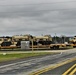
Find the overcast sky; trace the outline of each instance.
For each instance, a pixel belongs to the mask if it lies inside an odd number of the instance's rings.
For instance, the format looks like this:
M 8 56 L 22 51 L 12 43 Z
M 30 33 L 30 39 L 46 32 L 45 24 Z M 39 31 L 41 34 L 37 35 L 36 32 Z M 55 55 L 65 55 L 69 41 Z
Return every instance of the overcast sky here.
M 29 34 L 36 35 L 43 35 L 41 34 L 45 35 L 46 34 L 55 35 L 56 32 L 56 35 L 76 35 L 76 1 L 72 0 L 0 0 L 0 36 L 11 35 Z

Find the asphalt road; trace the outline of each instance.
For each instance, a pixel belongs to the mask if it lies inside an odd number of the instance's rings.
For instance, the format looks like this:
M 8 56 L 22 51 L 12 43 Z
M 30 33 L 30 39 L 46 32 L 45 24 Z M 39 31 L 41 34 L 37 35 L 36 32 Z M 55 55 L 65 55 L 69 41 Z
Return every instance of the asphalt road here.
M 62 74 L 66 75 L 70 75 L 71 71 L 72 73 L 73 71 L 76 67 L 76 66 L 71 70 L 68 72 L 66 71 L 69 69 L 74 65 L 76 64 L 76 61 L 71 62 L 69 63 L 56 68 L 48 71 L 41 74 L 39 75 L 64 75 Z M 74 75 L 76 75 L 76 71 L 75 71 Z M 66 72 L 67 72 L 67 74 L 63 74 Z
M 65 52 L 62 51 L 60 54 L 53 55 L 49 55 L 37 57 L 35 57 L 24 59 L 14 61 L 3 63 L 0 64 L 0 75 L 27 75 L 31 74 L 31 73 L 44 68 L 48 67 L 49 65 L 53 66 L 57 64 L 62 61 L 63 63 L 63 61 L 67 61 L 68 59 L 75 58 L 76 56 L 76 50 L 74 49 L 70 50 L 69 50 Z M 52 71 L 51 73 L 53 73 Z M 47 73 L 46 75 L 48 75 Z M 49 72 L 50 74 L 50 71 Z

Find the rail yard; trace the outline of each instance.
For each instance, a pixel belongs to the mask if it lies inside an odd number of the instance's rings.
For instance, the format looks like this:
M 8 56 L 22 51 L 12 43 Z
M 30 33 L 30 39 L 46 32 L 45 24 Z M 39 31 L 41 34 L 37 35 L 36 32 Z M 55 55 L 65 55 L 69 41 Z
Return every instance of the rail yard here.
M 36 49 L 54 49 L 67 48 L 72 48 L 76 47 L 76 37 L 73 37 L 71 40 L 70 37 L 66 43 L 66 41 L 62 42 L 57 42 L 56 37 L 53 41 L 52 39 L 54 39 L 49 35 L 39 36 L 25 35 L 14 35 L 16 36 L 8 37 L 0 37 L 0 49 L 14 49 L 21 48 L 22 44 L 20 43 L 25 41 L 25 43 L 28 42 L 28 43 L 29 44 L 25 44 L 25 49 L 27 49 L 27 45 L 28 45 L 29 48 L 28 49 L 33 49 L 31 48 Z M 62 41 L 61 39 L 60 41 Z M 64 39 L 63 38 L 63 40 L 64 40 Z M 69 41 L 69 39 L 70 39 L 70 40 Z
M 0 75 L 4 74 L 5 75 L 13 74 L 18 75 L 54 75 L 52 74 L 61 75 L 65 75 L 70 74 L 68 75 L 75 74 L 76 72 L 75 68 L 76 66 L 75 66 L 76 60 L 76 36 L 70 39 L 70 37 L 67 42 L 65 38 L 65 42 L 64 39 L 57 39 L 55 36 L 55 39 L 49 35 L 40 36 L 24 35 L 14 35 L 16 36 L 8 37 L 1 37 L 0 40 Z M 74 67 L 74 68 L 70 70 L 70 72 L 67 71 L 71 68 L 72 68 L 73 65 Z M 58 41 L 56 40 L 60 40 L 60 42 Z M 62 41 L 64 42 L 61 42 Z
M 75 66 L 76 60 L 76 36 L 74 36 L 74 37 L 70 39 L 69 37 L 67 42 L 65 38 L 60 40 L 60 37 L 58 40 L 56 37 L 52 37 L 49 35 L 40 36 L 24 35 L 14 35 L 16 36 L 8 37 L 1 37 L 0 40 L 0 75 L 4 74 L 5 75 L 13 74 L 18 75 L 54 75 L 52 74 L 61 75 L 72 75 L 76 74 L 76 68 L 75 70 L 76 64 Z M 67 71 L 71 68 L 70 72 Z M 74 66 L 73 68 L 72 70 L 72 66 Z M 61 41 L 58 41 L 59 40 Z

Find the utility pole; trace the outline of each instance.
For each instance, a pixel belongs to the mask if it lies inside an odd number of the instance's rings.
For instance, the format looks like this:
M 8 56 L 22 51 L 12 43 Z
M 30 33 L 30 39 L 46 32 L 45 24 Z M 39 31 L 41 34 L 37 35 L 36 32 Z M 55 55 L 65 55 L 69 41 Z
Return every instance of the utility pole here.
M 56 32 L 55 34 L 55 44 L 56 42 Z
M 65 43 L 65 40 L 66 36 L 62 35 L 62 43 Z
M 65 35 L 64 37 L 64 44 L 65 42 Z
M 33 37 L 32 39 L 32 53 L 33 51 Z
M 31 36 L 32 48 L 32 53 L 33 51 L 33 36 Z

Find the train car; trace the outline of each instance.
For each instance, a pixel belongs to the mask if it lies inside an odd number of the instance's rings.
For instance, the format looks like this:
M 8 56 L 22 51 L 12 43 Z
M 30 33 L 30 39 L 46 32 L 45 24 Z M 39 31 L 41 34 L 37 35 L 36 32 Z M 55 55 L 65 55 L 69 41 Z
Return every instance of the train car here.
M 76 47 L 76 37 L 73 38 L 73 40 L 72 38 L 68 44 L 62 43 L 54 43 L 51 36 L 49 35 L 39 36 L 25 35 L 14 35 L 16 36 L 12 36 L 10 39 L 10 37 L 8 38 L 4 37 L 6 38 L 2 37 L 4 38 L 0 38 L 0 48 L 21 48 L 21 41 L 29 41 L 30 43 L 29 42 L 30 50 L 33 46 L 33 48 L 38 49 L 53 49 L 66 48 L 67 46 L 71 46 Z
M 73 47 L 74 49 L 76 46 L 76 36 L 75 36 L 69 40 L 69 42 Z

